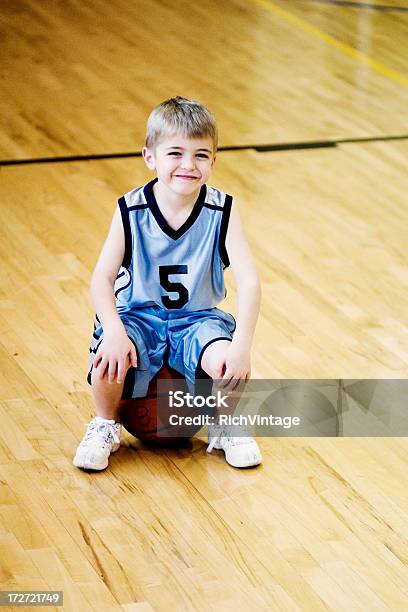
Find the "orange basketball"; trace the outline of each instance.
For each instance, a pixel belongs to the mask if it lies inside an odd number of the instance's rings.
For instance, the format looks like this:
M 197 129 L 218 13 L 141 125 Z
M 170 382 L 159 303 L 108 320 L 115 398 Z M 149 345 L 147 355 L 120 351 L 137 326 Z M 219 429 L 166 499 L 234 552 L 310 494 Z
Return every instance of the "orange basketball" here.
M 166 390 L 186 390 L 186 382 L 181 374 L 167 366 L 163 366 L 159 372 L 152 380 L 149 385 L 147 396 L 142 398 L 122 400 L 120 404 L 120 414 L 121 422 L 128 432 L 144 442 L 160 445 L 178 444 L 196 433 L 202 426 L 171 425 L 169 421 L 170 415 L 178 412 L 184 415 L 186 411 L 177 410 L 168 406 L 168 392 L 158 397 L 157 380 L 166 381 Z

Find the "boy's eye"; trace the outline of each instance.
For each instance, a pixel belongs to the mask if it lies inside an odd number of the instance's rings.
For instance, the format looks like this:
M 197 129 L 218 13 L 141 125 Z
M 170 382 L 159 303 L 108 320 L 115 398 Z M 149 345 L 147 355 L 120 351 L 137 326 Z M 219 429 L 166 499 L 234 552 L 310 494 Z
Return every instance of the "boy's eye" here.
M 197 159 L 202 160 L 207 160 L 209 159 L 209 155 L 205 153 L 197 153 L 196 155 Z M 171 151 L 167 153 L 169 154 L 167 155 L 175 157 L 180 157 L 182 156 L 181 152 L 177 151 Z

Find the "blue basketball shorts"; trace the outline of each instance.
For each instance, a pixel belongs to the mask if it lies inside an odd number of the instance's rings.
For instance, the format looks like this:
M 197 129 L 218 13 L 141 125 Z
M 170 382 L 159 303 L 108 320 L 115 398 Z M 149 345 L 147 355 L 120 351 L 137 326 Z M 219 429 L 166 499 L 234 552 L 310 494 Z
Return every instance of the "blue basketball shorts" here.
M 184 376 L 189 383 L 193 385 L 196 379 L 209 378 L 201 367 L 202 355 L 208 346 L 218 340 L 227 340 L 231 342 L 236 323 L 232 315 L 216 308 L 192 312 L 166 310 L 158 306 L 135 309 L 124 313 L 118 313 L 124 325 L 127 335 L 136 347 L 137 355 L 137 368 L 130 367 L 126 375 L 122 399 L 126 399 L 146 396 L 149 383 L 163 365 L 167 364 Z M 88 381 L 91 385 L 91 375 L 94 357 L 103 338 L 103 330 L 97 318 L 95 323 L 90 350 Z

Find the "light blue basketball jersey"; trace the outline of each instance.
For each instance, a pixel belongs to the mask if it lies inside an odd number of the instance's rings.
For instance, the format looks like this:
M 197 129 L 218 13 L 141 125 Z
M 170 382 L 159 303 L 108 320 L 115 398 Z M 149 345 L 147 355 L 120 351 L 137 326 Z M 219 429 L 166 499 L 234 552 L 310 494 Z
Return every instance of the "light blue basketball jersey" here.
M 114 286 L 117 309 L 120 314 L 138 308 L 156 306 L 169 310 L 197 311 L 215 307 L 226 295 L 223 272 L 229 263 L 225 242 L 232 201 L 232 197 L 212 187 L 203 185 L 197 200 L 189 217 L 179 229 L 175 230 L 168 225 L 157 204 L 153 191 L 154 180 L 125 194 L 119 201 L 125 237 L 125 255 Z

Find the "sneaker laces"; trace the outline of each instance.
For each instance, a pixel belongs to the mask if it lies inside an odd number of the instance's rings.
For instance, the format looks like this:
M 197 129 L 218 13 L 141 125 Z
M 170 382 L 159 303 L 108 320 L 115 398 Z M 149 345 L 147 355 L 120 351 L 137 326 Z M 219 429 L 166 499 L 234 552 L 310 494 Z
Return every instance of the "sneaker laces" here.
M 252 443 L 253 439 L 246 430 L 239 426 L 223 427 L 219 425 L 215 425 L 212 427 L 217 427 L 218 431 L 212 438 L 206 451 L 210 453 L 213 449 L 216 443 L 220 442 L 221 438 L 225 438 L 227 442 L 230 446 L 234 446 L 242 444 Z
M 219 433 L 213 436 L 207 448 L 207 452 L 210 453 L 213 449 L 215 445 L 220 439 L 222 430 L 220 429 Z
M 120 444 L 120 439 L 118 435 L 114 420 L 109 420 L 96 417 L 89 423 L 87 431 L 84 440 L 85 444 L 96 438 L 100 438 L 101 443 L 102 447 L 104 447 L 113 441 L 114 442 Z

